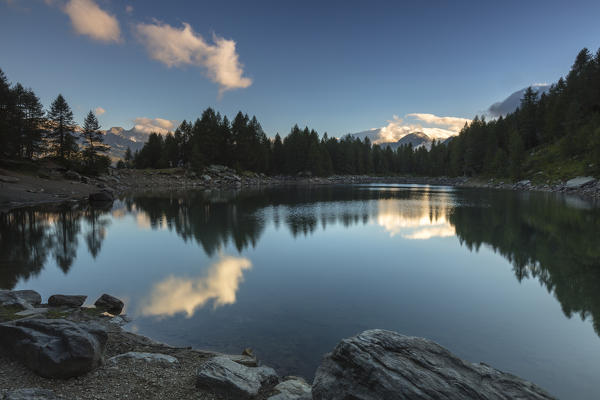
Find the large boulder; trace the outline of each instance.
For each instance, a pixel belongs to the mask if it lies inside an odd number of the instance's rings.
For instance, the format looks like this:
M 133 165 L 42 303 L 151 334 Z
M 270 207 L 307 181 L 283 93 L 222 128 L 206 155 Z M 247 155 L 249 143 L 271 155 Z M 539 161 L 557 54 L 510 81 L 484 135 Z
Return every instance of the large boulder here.
M 483 364 L 474 364 L 460 359 L 435 342 L 422 338 L 405 336 L 394 332 L 382 330 L 368 330 L 358 335 L 341 341 L 332 352 L 326 355 L 316 373 L 312 388 L 313 399 L 317 400 L 326 399 L 330 400 L 343 399 L 363 400 L 388 399 L 476 399 L 481 400 L 504 399 L 553 399 L 547 392 L 531 383 Z
M 98 308 L 106 311 L 114 315 L 119 315 L 124 307 L 124 303 L 117 298 L 107 294 L 104 294 L 93 304 Z
M 596 178 L 588 176 L 587 177 L 579 176 L 569 180 L 565 183 L 565 187 L 568 189 L 575 189 L 583 187 L 592 184 L 596 182 Z
M 12 358 L 19 360 L 39 375 L 50 378 L 67 378 L 85 374 L 100 365 L 107 340 L 106 330 L 101 326 L 94 323 L 81 324 L 63 319 L 26 319 L 0 324 L 0 351 Z
M 278 377 L 273 369 L 265 366 L 255 367 L 248 367 L 238 363 L 225 356 L 217 356 L 203 363 L 198 369 L 196 375 L 196 386 L 220 396 L 239 399 L 249 399 L 257 395 L 264 386 L 273 385 L 277 383 Z
M 4 290 L 0 290 L 0 306 L 15 306 L 21 309 L 30 309 L 37 305 L 38 305 L 42 302 L 41 296 L 38 292 L 31 290 L 18 290 L 14 291 Z
M 78 307 L 82 306 L 85 301 L 87 297 L 86 295 L 66 295 L 56 294 L 49 297 L 48 301 L 48 305 L 54 307 L 66 306 L 71 307 Z

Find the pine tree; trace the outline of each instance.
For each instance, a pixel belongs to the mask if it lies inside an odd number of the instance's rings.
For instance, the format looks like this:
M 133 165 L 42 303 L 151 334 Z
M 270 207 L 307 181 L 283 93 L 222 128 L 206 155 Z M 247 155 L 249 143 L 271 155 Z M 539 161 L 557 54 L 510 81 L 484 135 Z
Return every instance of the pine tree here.
M 46 125 L 45 113 L 42 104 L 39 99 L 31 89 L 27 89 L 22 98 L 22 105 L 24 114 L 22 143 L 23 147 L 23 156 L 32 160 L 35 154 L 40 155 L 45 151 L 45 146 L 43 141 Z
M 519 132 L 522 136 L 525 148 L 528 149 L 536 146 L 539 142 L 538 125 L 537 116 L 538 96 L 537 92 L 532 89 L 532 87 L 528 87 L 524 94 L 520 107 L 519 114 Z
M 84 155 L 87 163 L 87 167 L 90 172 L 98 172 L 99 167 L 101 170 L 100 164 L 106 164 L 106 160 L 97 153 L 104 153 L 108 151 L 108 147 L 103 144 L 104 136 L 100 131 L 100 125 L 97 118 L 93 112 L 89 111 L 84 121 L 82 134 L 87 146 L 84 152 Z
M 14 123 L 13 122 L 16 109 L 14 94 L 10 87 L 10 85 L 4 72 L 0 69 L 0 151 L 7 156 L 13 155 L 12 143 Z
M 283 143 L 279 134 L 277 133 L 273 142 L 271 154 L 271 174 L 282 174 L 283 172 L 285 158 L 283 146 Z
M 522 170 L 525 153 L 524 143 L 519 134 L 516 130 L 512 130 L 509 135 L 509 171 L 511 178 L 515 179 L 519 179 L 522 175 Z
M 77 144 L 74 136 L 75 128 L 75 123 L 73 119 L 73 114 L 70 107 L 62 95 L 60 93 L 52 104 L 48 114 L 48 118 L 51 125 L 48 133 L 50 141 L 53 143 L 56 155 L 63 161 L 73 153 L 77 151 Z

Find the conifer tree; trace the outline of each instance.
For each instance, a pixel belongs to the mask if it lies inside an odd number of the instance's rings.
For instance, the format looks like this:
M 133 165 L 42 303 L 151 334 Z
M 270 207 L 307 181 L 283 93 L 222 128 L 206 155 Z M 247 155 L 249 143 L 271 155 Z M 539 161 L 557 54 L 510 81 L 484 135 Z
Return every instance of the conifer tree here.
M 53 144 L 55 153 L 59 159 L 64 160 L 69 157 L 72 153 L 77 151 L 77 144 L 74 136 L 75 128 L 75 123 L 73 119 L 73 114 L 70 107 L 62 95 L 60 93 L 52 104 L 48 114 L 48 118 L 50 122 L 50 128 L 48 134 L 50 140 Z

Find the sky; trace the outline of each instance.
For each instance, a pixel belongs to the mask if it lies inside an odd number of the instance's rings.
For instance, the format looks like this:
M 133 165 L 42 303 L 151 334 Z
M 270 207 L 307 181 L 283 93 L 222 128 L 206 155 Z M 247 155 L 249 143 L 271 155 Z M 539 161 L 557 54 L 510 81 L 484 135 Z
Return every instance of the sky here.
M 268 135 L 287 134 L 295 123 L 333 136 L 379 128 L 391 135 L 416 128 L 443 137 L 513 92 L 536 83 L 551 83 L 567 73 L 578 51 L 587 46 L 594 53 L 600 45 L 600 1 L 381 1 L 271 1 L 241 1 L 53 0 L 0 0 L 0 67 L 10 80 L 32 88 L 47 108 L 58 93 L 64 94 L 80 124 L 88 110 L 95 110 L 104 129 L 114 126 L 163 131 L 172 130 L 183 120 L 194 120 L 209 106 L 232 118 L 239 110 L 257 117 Z

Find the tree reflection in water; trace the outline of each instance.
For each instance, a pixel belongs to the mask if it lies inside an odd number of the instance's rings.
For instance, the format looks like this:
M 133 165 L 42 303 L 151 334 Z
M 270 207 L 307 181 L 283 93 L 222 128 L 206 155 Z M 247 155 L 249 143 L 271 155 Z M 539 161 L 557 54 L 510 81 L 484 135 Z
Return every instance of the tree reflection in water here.
M 582 202 L 552 194 L 414 187 L 410 188 L 363 186 L 329 186 L 325 187 L 293 187 L 263 190 L 209 192 L 193 191 L 165 194 L 138 194 L 116 202 L 112 209 L 103 209 L 68 207 L 19 209 L 0 215 L 0 287 L 13 288 L 19 280 L 25 280 L 39 273 L 52 255 L 66 274 L 74 263 L 81 235 L 94 259 L 100 253 L 111 219 L 119 215 L 130 214 L 136 216 L 141 225 L 152 229 L 163 228 L 173 231 L 184 240 L 197 242 L 210 257 L 232 243 L 239 252 L 257 245 L 267 225 L 272 222 L 276 227 L 285 226 L 294 237 L 305 236 L 337 224 L 346 227 L 376 223 L 392 235 L 405 239 L 426 240 L 433 237 L 450 237 L 456 235 L 460 242 L 470 250 L 477 250 L 483 245 L 488 246 L 511 262 L 517 280 L 535 278 L 556 296 L 568 318 L 577 313 L 583 318 L 591 317 L 596 331 L 600 335 L 600 243 L 600 210 Z

